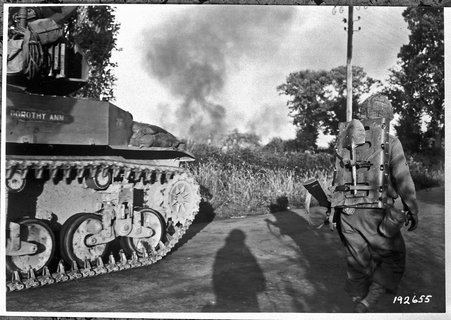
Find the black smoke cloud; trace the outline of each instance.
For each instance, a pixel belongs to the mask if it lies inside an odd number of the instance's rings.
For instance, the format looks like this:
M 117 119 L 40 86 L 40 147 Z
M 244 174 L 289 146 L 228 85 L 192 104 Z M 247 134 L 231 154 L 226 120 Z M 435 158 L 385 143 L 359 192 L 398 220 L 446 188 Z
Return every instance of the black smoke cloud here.
M 294 16 L 293 8 L 286 7 L 266 7 L 218 6 L 194 7 L 183 7 L 165 22 L 154 28 L 146 31 L 146 48 L 144 65 L 148 73 L 162 83 L 174 97 L 174 101 L 178 101 L 176 106 L 162 110 L 164 121 L 174 133 L 182 137 L 201 140 L 214 139 L 234 128 L 228 123 L 226 106 L 221 102 L 220 96 L 226 83 L 228 73 L 231 68 L 239 68 L 241 58 L 246 57 L 264 59 L 276 51 L 284 36 L 284 30 L 289 27 Z M 241 106 L 228 106 L 236 108 Z

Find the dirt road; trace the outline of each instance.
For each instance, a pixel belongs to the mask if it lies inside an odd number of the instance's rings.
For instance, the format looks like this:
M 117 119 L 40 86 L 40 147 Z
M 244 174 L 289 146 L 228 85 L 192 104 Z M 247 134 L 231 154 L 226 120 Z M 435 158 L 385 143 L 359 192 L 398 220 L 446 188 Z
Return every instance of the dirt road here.
M 304 210 L 293 210 L 264 215 L 194 224 L 183 239 L 184 243 L 164 259 L 151 266 L 19 292 L 7 293 L 7 311 L 84 312 L 115 312 L 110 317 L 117 317 L 119 313 L 142 312 L 260 312 L 352 312 L 352 304 L 342 289 L 346 274 L 343 248 L 336 233 L 325 228 L 317 230 L 307 224 Z M 403 299 L 430 295 L 429 302 L 403 304 L 393 303 L 394 297 L 386 295 L 376 312 L 445 312 L 445 257 L 444 222 L 444 191 L 442 187 L 418 193 L 421 215 L 419 228 L 413 232 L 404 232 L 408 254 L 407 269 L 398 293 Z

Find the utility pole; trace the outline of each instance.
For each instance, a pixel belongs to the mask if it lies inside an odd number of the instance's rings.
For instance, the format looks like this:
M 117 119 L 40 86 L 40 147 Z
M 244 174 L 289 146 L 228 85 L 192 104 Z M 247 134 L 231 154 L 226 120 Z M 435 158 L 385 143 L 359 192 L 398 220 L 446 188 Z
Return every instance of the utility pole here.
M 347 56 L 346 71 L 347 75 L 346 86 L 347 84 L 346 91 L 347 96 L 346 111 L 346 121 L 348 122 L 352 120 L 352 60 L 353 38 L 353 33 L 361 30 L 361 26 L 356 30 L 354 30 L 354 21 L 353 10 L 354 8 L 351 4 L 348 8 L 348 19 L 344 18 L 342 22 L 347 23 L 347 27 L 344 27 L 344 30 L 347 31 Z M 343 13 L 343 7 L 339 7 L 339 13 Z M 335 6 L 331 14 L 336 14 L 336 8 Z M 357 21 L 361 19 L 359 15 Z M 357 10 L 361 9 L 358 5 Z
M 347 43 L 347 65 L 346 63 L 347 69 L 347 95 L 346 116 L 346 121 L 348 122 L 352 120 L 352 48 L 353 28 L 353 6 L 348 6 L 348 12 Z

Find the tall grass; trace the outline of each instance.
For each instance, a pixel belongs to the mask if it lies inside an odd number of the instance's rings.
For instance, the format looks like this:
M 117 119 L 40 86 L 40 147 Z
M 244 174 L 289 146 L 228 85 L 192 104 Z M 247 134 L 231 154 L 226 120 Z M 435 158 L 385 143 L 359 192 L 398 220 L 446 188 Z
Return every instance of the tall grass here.
M 201 186 L 202 201 L 209 203 L 216 216 L 224 218 L 228 217 L 252 215 L 266 213 L 271 210 L 284 209 L 288 207 L 303 207 L 306 191 L 302 183 L 315 177 L 325 189 L 331 185 L 333 172 L 333 157 L 326 153 L 311 154 L 307 153 L 278 153 L 266 151 L 262 149 L 240 149 L 222 150 L 216 147 L 204 145 L 194 145 L 190 150 L 195 156 L 197 161 L 189 166 Z M 443 177 L 443 170 L 430 168 L 421 162 L 410 159 L 409 164 L 417 189 L 425 188 L 444 184 Z
M 258 214 L 268 212 L 273 204 L 277 204 L 280 199 L 286 198 L 291 206 L 301 206 L 305 197 L 305 190 L 302 184 L 306 177 L 295 174 L 293 170 L 281 169 L 273 169 L 263 168 L 257 172 L 249 168 L 232 166 L 223 166 L 214 161 L 210 163 L 203 163 L 193 168 L 193 170 L 198 181 L 204 188 L 203 197 L 210 202 L 214 209 L 216 214 L 223 217 L 229 217 L 235 215 L 241 215 Z
M 241 216 L 266 213 L 277 208 L 284 209 L 289 206 L 296 207 L 303 206 L 306 191 L 302 185 L 303 182 L 313 177 L 317 178 L 326 184 L 326 180 L 330 180 L 332 169 L 329 157 L 323 155 L 317 156 L 305 154 L 276 154 L 257 150 L 239 149 L 224 151 L 208 146 L 204 146 L 191 150 L 198 159 L 197 164 L 191 165 L 191 169 L 200 185 L 203 200 L 209 202 L 213 208 L 216 216 L 223 217 Z M 330 164 L 328 169 L 320 168 L 321 161 Z

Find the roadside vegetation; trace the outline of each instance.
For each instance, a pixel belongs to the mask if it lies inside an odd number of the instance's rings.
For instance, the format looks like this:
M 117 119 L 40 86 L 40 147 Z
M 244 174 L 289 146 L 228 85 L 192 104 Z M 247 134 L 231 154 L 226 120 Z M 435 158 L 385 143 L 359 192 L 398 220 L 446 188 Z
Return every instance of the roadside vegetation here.
M 303 207 L 306 191 L 302 184 L 309 179 L 316 177 L 325 188 L 331 184 L 333 172 L 333 156 L 326 152 L 315 153 L 294 151 L 280 152 L 263 147 L 244 148 L 236 147 L 227 149 L 204 144 L 190 145 L 190 151 L 197 159 L 190 167 L 201 187 L 202 205 L 210 210 L 209 214 L 213 214 L 219 218 L 226 218 L 262 214 L 272 211 L 276 211 Z M 408 156 L 408 161 L 417 189 L 421 189 L 444 185 L 444 174 L 443 163 L 425 163 L 423 158 L 421 161 Z

